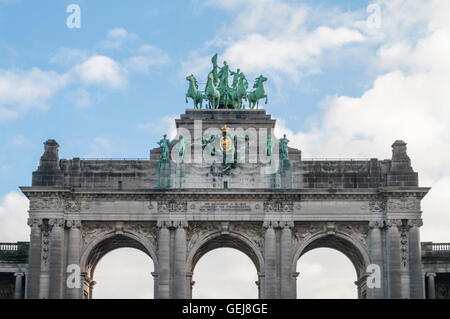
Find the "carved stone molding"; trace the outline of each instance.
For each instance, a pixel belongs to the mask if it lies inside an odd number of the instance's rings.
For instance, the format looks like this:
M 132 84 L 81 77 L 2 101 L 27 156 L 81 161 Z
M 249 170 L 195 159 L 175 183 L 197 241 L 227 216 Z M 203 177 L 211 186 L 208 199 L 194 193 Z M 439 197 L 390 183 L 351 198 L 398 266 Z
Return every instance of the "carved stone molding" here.
M 67 220 L 66 223 L 66 227 L 71 228 L 81 228 L 81 221 L 77 220 Z
M 263 206 L 264 206 L 264 211 L 267 212 L 293 212 L 293 202 L 272 201 L 271 201 L 269 202 L 265 202 Z
M 190 222 L 187 229 L 187 233 L 186 236 L 188 244 L 188 251 L 190 251 L 196 243 L 198 239 L 204 236 L 205 234 L 210 233 L 220 232 L 222 228 L 221 227 L 221 223 L 219 222 Z
M 81 210 L 81 202 L 78 200 L 65 200 L 64 205 L 64 210 L 67 212 L 80 212 Z
M 230 231 L 239 234 L 244 235 L 256 244 L 259 248 L 263 248 L 264 234 L 264 230 L 262 222 L 232 222 L 230 225 Z
M 326 231 L 326 223 L 322 222 L 309 222 L 307 223 L 303 223 L 295 225 L 294 230 L 294 234 L 298 241 L 301 241 L 308 237 L 310 237 L 315 234 Z
M 114 230 L 115 230 L 115 223 L 111 222 L 83 222 L 82 225 L 82 233 L 83 245 L 86 246 L 94 239 L 100 235 L 102 233 L 110 232 Z
M 384 228 L 384 222 L 382 221 L 370 221 L 369 223 L 369 227 L 370 229 L 379 228 Z
M 153 245 L 155 245 L 157 240 L 157 227 L 156 223 L 152 222 L 128 222 L 130 223 L 125 223 L 123 226 L 123 231 L 131 233 L 139 234 L 141 236 L 148 239 L 152 242 Z
M 402 225 L 402 221 L 399 219 L 390 219 L 386 221 L 386 225 L 388 228 L 393 227 L 401 227 Z
M 30 199 L 30 210 L 61 210 L 63 207 L 63 201 L 59 196 L 55 195 L 50 195 L 52 196 L 32 197 Z
M 42 235 L 41 254 L 41 260 L 42 264 L 46 264 L 48 263 L 50 250 L 49 249 L 50 239 L 50 235 L 51 227 L 47 224 L 42 224 Z
M 421 219 L 409 219 L 407 222 L 408 226 L 413 227 L 419 227 L 423 226 L 423 220 Z
M 64 227 L 65 225 L 65 220 L 62 218 L 53 218 L 49 219 L 49 225 L 52 227 Z
M 367 223 L 349 222 L 347 223 L 338 223 L 336 229 L 339 232 L 344 233 L 350 236 L 355 239 L 359 240 L 362 244 L 366 245 L 366 239 L 368 235 L 368 232 L 369 226 Z
M 375 213 L 384 212 L 386 208 L 386 202 L 384 201 L 372 201 L 370 202 L 369 203 L 369 211 L 373 213 Z
M 163 212 L 161 213 L 168 212 L 186 212 L 187 210 L 187 202 L 173 201 L 159 201 L 157 205 L 158 205 L 158 212 Z
M 402 267 L 406 268 L 408 265 L 409 259 L 408 244 L 409 246 L 408 240 L 408 236 L 409 226 L 405 226 L 407 227 L 402 227 L 400 230 L 400 247 L 401 259 L 401 263 Z
M 420 211 L 420 202 L 417 198 L 411 197 L 406 197 L 404 198 L 388 199 L 387 202 L 387 207 L 388 211 L 402 212 L 415 211 Z
M 32 227 L 35 226 L 41 227 L 43 225 L 43 221 L 42 219 L 34 218 L 28 218 L 27 222 L 28 226 Z

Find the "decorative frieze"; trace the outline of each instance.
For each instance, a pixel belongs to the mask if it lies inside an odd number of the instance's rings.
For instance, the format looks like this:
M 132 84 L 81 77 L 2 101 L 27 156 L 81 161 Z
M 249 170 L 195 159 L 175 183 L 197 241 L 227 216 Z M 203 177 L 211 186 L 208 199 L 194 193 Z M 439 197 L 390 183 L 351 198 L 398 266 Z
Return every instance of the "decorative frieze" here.
M 384 212 L 386 208 L 386 202 L 384 201 L 370 201 L 369 204 L 369 211 L 373 213 L 377 213 Z
M 404 197 L 402 198 L 389 198 L 387 201 L 387 207 L 388 211 L 393 212 L 403 212 L 416 211 L 420 211 L 420 200 L 414 197 Z
M 264 211 L 267 212 L 293 212 L 293 202 L 272 201 L 271 201 L 269 202 L 265 202 L 263 206 L 264 206 Z
M 158 212 L 163 212 L 161 213 L 168 212 L 186 212 L 187 210 L 187 202 L 183 201 L 158 201 Z
M 81 210 L 81 202 L 78 200 L 65 200 L 64 205 L 64 210 L 67 212 L 80 212 Z
M 57 195 L 50 195 L 48 196 L 43 196 L 31 197 L 30 200 L 30 210 L 59 210 L 63 208 L 63 200 Z

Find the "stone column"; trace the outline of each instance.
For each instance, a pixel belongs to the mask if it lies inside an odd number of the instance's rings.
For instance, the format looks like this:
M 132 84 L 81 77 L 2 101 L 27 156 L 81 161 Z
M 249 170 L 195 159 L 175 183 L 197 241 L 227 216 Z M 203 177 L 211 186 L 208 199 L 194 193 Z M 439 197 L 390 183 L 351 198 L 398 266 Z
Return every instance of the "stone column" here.
M 81 234 L 80 228 L 82 222 L 74 220 L 68 220 L 66 224 L 69 229 L 68 252 L 67 265 L 76 265 L 80 268 L 80 256 Z M 69 284 L 65 283 L 64 287 L 66 287 L 66 294 L 65 298 L 70 299 L 82 299 L 81 278 L 81 271 L 80 273 L 80 277 L 75 279 L 80 283 L 79 287 L 69 288 Z M 76 284 L 76 282 L 72 284 Z
M 41 230 L 42 230 L 41 253 L 41 265 L 39 289 L 39 299 L 49 299 L 50 283 L 50 267 L 49 263 L 50 249 L 50 237 L 51 227 L 49 224 L 46 218 L 43 222 Z
M 186 256 L 187 252 L 186 241 L 186 227 L 185 223 L 180 223 L 176 230 L 175 235 L 175 246 L 174 250 L 175 254 L 174 259 L 174 299 L 188 299 L 187 293 L 186 280 Z
M 409 234 L 409 252 L 410 274 L 410 298 L 415 299 L 424 299 L 424 283 L 422 271 L 421 251 L 420 232 L 420 228 L 423 224 L 421 219 L 414 220 L 407 220 L 410 227 Z
M 193 286 L 195 285 L 195 281 L 192 280 L 193 274 L 192 272 L 187 272 L 186 277 L 188 288 L 188 298 L 191 299 L 192 299 L 192 294 Z
M 264 270 L 265 274 L 264 279 L 264 299 L 273 299 L 278 297 L 277 290 L 277 270 L 276 265 L 277 261 L 276 248 L 276 242 L 275 231 L 271 222 L 264 226 L 266 227 L 264 243 Z
M 285 224 L 281 232 L 281 299 L 293 299 L 292 290 L 292 283 L 293 279 L 292 274 L 292 235 L 291 228 L 293 225 L 289 224 Z
M 14 295 L 14 299 L 23 299 L 23 290 L 22 285 L 23 287 L 23 281 L 24 273 L 22 272 L 18 272 L 14 274 L 15 276 L 15 286 Z
M 31 229 L 30 237 L 29 256 L 28 278 L 27 299 L 35 299 L 39 298 L 39 289 L 41 266 L 41 232 L 42 220 L 38 219 L 33 219 L 28 219 L 28 224 Z
M 387 260 L 388 268 L 388 274 L 389 296 L 392 299 L 399 299 L 402 297 L 401 284 L 401 267 L 400 244 L 400 237 L 399 228 L 401 225 L 401 220 L 387 220 L 387 244 L 388 262 Z
M 291 286 L 292 291 L 292 295 L 294 299 L 297 299 L 297 279 L 300 273 L 301 272 L 294 272 L 291 274 L 292 278 L 292 288 Z
M 158 277 L 158 299 L 170 299 L 170 232 L 164 221 L 160 226 L 158 238 L 158 258 L 159 262 Z
M 157 299 L 158 297 L 158 274 L 155 270 L 155 272 L 151 272 L 152 278 L 153 276 L 154 288 L 154 299 Z
M 434 299 L 436 298 L 435 291 L 435 281 L 436 273 L 427 273 L 426 275 L 427 279 L 427 283 L 428 299 Z
M 49 298 L 54 299 L 61 299 L 62 297 L 63 266 L 64 232 L 64 226 L 65 224 L 64 219 L 50 219 L 49 223 L 52 227 L 50 238 L 50 287 Z
M 371 261 L 371 264 L 374 264 L 378 266 L 380 270 L 380 277 L 379 288 L 375 287 L 373 288 L 367 287 L 367 295 L 369 299 L 380 299 L 384 298 L 384 267 L 381 232 L 382 223 L 377 221 L 369 222 L 369 249 Z

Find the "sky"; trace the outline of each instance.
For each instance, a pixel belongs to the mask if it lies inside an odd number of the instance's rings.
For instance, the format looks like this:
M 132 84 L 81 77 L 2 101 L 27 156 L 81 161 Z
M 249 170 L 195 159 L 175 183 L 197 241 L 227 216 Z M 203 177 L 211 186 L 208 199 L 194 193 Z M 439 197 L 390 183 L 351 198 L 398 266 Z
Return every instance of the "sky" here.
M 220 65 L 225 59 L 232 69 L 240 68 L 250 80 L 262 74 L 268 78 L 266 90 L 270 102 L 264 107 L 277 121 L 277 135 L 287 134 L 291 146 L 301 149 L 304 158 L 391 158 L 391 143 L 399 139 L 406 141 L 413 168 L 419 173 L 419 185 L 433 187 L 422 203 L 424 225 L 421 234 L 423 241 L 449 242 L 450 211 L 450 105 L 450 0 L 347 0 L 291 1 L 285 0 L 161 1 L 135 0 L 131 3 L 117 0 L 78 1 L 30 0 L 0 0 L 0 241 L 28 240 L 29 230 L 26 224 L 28 202 L 17 187 L 31 185 L 31 172 L 37 168 L 45 139 L 54 138 L 60 145 L 60 158 L 146 158 L 164 133 L 174 134 L 174 119 L 188 107 L 184 100 L 187 87 L 186 75 L 194 73 L 202 84 L 209 69 L 211 56 L 217 51 Z M 80 6 L 81 28 L 68 28 L 66 8 L 71 4 Z M 317 261 L 333 264 L 332 252 L 317 251 Z M 331 276 L 327 284 L 338 284 L 336 277 Z M 317 278 L 332 269 L 324 267 Z M 354 275 L 350 266 L 347 283 Z

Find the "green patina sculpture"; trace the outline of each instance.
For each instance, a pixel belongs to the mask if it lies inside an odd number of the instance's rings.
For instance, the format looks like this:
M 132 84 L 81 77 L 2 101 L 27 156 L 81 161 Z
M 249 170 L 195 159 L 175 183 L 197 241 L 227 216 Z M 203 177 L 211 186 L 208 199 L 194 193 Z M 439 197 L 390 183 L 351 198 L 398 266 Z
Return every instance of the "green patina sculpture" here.
M 210 109 L 215 109 L 219 107 L 220 99 L 221 95 L 214 85 L 214 77 L 212 72 L 210 72 L 208 76 L 205 92 L 206 99 L 208 100 Z
M 270 133 L 267 137 L 266 147 L 267 149 L 267 155 L 269 158 L 272 154 L 272 137 Z
M 179 147 L 178 154 L 180 158 L 183 158 L 185 153 L 186 146 L 186 142 L 184 136 L 182 135 L 180 135 L 179 142 L 178 141 Z
M 288 162 L 289 160 L 288 149 L 288 145 L 289 141 L 286 137 L 286 133 L 282 136 L 284 137 L 279 140 L 279 144 L 281 159 L 283 161 L 287 160 Z
M 261 75 L 259 77 L 255 79 L 255 83 L 252 88 L 256 89 L 248 94 L 249 107 L 252 109 L 257 108 L 258 110 L 259 104 L 259 100 L 263 98 L 266 98 L 265 104 L 269 103 L 268 102 L 267 96 L 264 89 L 263 82 L 267 81 L 267 78 Z
M 169 161 L 169 148 L 172 143 L 166 138 L 168 136 L 165 134 L 164 133 L 163 138 L 158 143 L 161 149 L 160 162 L 165 162 Z
M 203 100 L 208 101 L 208 108 L 211 109 L 246 109 L 243 100 L 249 101 L 249 108 L 253 109 L 259 107 L 259 100 L 265 98 L 266 105 L 268 101 L 263 84 L 268 79 L 261 75 L 255 80 L 254 89 L 252 92 L 247 92 L 248 86 L 248 81 L 239 68 L 235 71 L 231 71 L 228 64 L 225 60 L 220 68 L 217 63 L 217 52 L 211 59 L 212 69 L 208 74 L 204 95 L 198 88 L 197 82 L 193 74 L 185 78 L 189 81 L 189 88 L 186 94 L 186 103 L 188 98 L 192 99 L 194 103 L 194 108 L 199 109 L 198 104 L 201 109 Z M 228 80 L 229 76 L 233 76 L 232 84 L 230 88 Z
M 158 170 L 158 188 L 163 188 L 172 186 L 171 185 L 170 170 L 170 155 L 169 148 L 172 143 L 166 138 L 166 133 L 163 137 L 158 143 L 160 147 L 161 151 Z
M 200 102 L 200 109 L 202 108 L 203 96 L 203 95 L 198 89 L 198 84 L 196 78 L 192 74 L 185 78 L 188 82 L 189 80 L 189 86 L 188 91 L 186 94 L 186 103 L 188 103 L 188 97 L 192 99 L 194 103 L 194 108 L 198 110 L 198 105 Z

